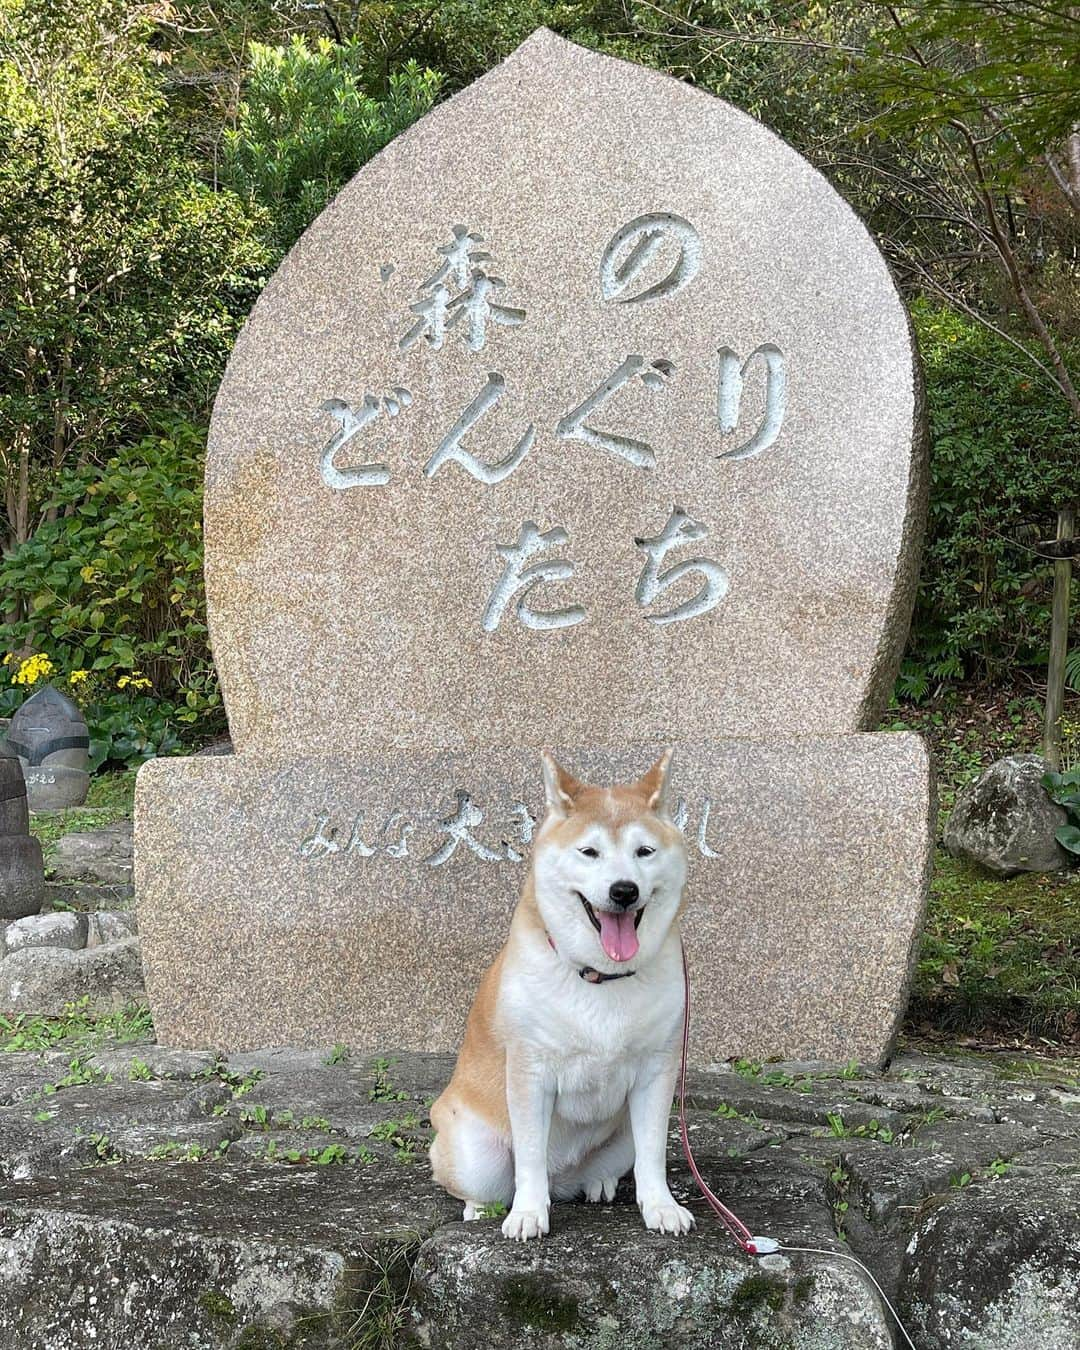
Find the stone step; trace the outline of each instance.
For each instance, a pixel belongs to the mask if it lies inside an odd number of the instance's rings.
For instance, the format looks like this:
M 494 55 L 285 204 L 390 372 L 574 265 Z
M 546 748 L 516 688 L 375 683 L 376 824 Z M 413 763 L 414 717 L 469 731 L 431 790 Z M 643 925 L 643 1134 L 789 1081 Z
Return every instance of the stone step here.
M 121 1350 L 213 1350 L 245 1346 L 317 1347 L 388 1346 L 408 1341 L 431 1347 L 620 1346 L 625 1350 L 677 1344 L 690 1350 L 813 1345 L 820 1350 L 888 1350 L 890 1342 L 881 1309 L 866 1278 L 847 1264 L 813 1256 L 747 1258 L 699 1205 L 699 1230 L 682 1240 L 646 1233 L 633 1203 L 558 1205 L 549 1239 L 528 1245 L 504 1241 L 497 1218 L 462 1225 L 459 1206 L 431 1184 L 424 1169 L 383 1164 L 344 1168 L 247 1164 L 140 1163 L 81 1169 L 61 1177 L 0 1190 L 0 1318 L 6 1350 L 83 1350 L 90 1345 Z M 796 1223 L 836 1249 L 822 1201 L 810 1201 L 808 1176 Z M 760 1193 L 771 1169 L 758 1165 L 741 1179 L 747 1196 Z M 790 1200 L 783 1193 L 758 1209 L 764 1223 Z
M 158 1163 L 81 1170 L 56 1180 L 4 1187 L 0 1194 L 0 1322 L 5 1350 L 218 1350 L 225 1347 L 329 1347 L 359 1338 L 358 1323 L 394 1320 L 409 1282 L 409 1259 L 424 1238 L 457 1209 L 419 1173 L 322 1168 Z
M 890 1350 L 890 1326 L 869 1280 L 843 1253 L 865 1260 L 899 1307 L 918 1349 L 1071 1350 L 1080 1338 L 1080 1064 L 998 1058 L 905 1056 L 885 1074 L 808 1065 L 720 1067 L 691 1074 L 690 1136 L 703 1175 L 754 1232 L 815 1253 L 786 1251 L 758 1261 L 742 1255 L 697 1197 L 671 1122 L 669 1169 L 673 1193 L 693 1210 L 699 1227 L 683 1240 L 646 1233 L 625 1180 L 611 1205 L 556 1204 L 549 1238 L 523 1245 L 503 1240 L 499 1215 L 463 1225 L 460 1206 L 432 1184 L 427 1169 L 428 1107 L 451 1073 L 450 1056 L 279 1048 L 231 1056 L 164 1049 L 146 1038 L 82 1045 L 87 1025 L 75 1020 L 70 1045 L 0 1055 L 0 1346 L 13 1350 L 385 1350 L 395 1346 L 633 1350 L 716 1346 L 718 1350 Z
M 625 1183 L 612 1206 L 555 1206 L 551 1234 L 539 1244 L 506 1242 L 497 1220 L 442 1226 L 420 1247 L 413 1272 L 413 1332 L 423 1345 L 451 1350 L 556 1346 L 642 1350 L 670 1346 L 674 1350 L 890 1350 L 892 1343 L 885 1313 L 868 1278 L 841 1255 L 779 1254 L 755 1259 L 744 1254 L 702 1202 L 693 1200 L 691 1182 L 675 1169 L 672 1191 L 694 1212 L 698 1227 L 684 1239 L 674 1239 L 645 1231 Z M 715 1158 L 707 1163 L 727 1199 L 755 1231 L 842 1254 L 820 1184 L 809 1172 L 758 1154 L 722 1169 Z

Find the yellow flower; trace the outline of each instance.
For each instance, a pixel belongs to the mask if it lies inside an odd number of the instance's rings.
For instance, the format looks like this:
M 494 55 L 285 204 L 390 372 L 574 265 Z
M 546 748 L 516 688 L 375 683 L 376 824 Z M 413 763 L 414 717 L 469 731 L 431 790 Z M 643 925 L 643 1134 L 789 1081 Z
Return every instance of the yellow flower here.
M 53 673 L 54 667 L 49 658 L 43 654 L 35 654 L 21 663 L 17 671 L 12 677 L 12 684 L 31 686 Z
M 137 691 L 149 689 L 152 685 L 151 681 L 136 670 L 129 675 L 124 675 L 118 678 L 117 683 L 117 688 L 120 689 L 130 688 Z
M 80 570 L 80 575 L 84 581 L 90 582 L 96 577 L 96 568 L 91 565 L 85 565 Z
M 90 670 L 82 669 L 71 671 L 69 678 L 69 685 L 76 686 L 83 684 L 90 678 Z

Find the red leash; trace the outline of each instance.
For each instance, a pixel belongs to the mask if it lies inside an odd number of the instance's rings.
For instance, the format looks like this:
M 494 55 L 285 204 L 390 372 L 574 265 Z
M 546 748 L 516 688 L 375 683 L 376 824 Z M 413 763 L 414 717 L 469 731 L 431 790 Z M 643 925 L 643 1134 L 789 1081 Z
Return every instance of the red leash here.
M 685 1105 L 685 1095 L 690 1023 L 690 987 L 688 967 L 684 946 L 682 952 L 685 998 L 684 1019 L 679 1087 L 679 1121 L 682 1147 L 690 1170 L 698 1187 L 709 1206 L 725 1226 L 739 1247 L 749 1255 L 765 1255 L 778 1251 L 781 1245 L 774 1239 L 754 1236 L 736 1215 L 721 1202 L 705 1181 L 696 1163 L 689 1141 Z
M 786 1245 L 774 1238 L 752 1235 L 740 1219 L 719 1200 L 705 1181 L 698 1168 L 689 1142 L 685 1106 L 685 1094 L 690 1022 L 690 980 L 684 945 L 682 953 L 685 999 L 679 1090 L 679 1119 L 682 1147 L 690 1170 L 698 1187 L 709 1206 L 725 1226 L 740 1249 L 746 1254 L 759 1257 L 779 1253 L 806 1253 L 851 1262 L 867 1276 L 894 1320 L 909 1350 L 917 1350 L 893 1305 L 870 1270 L 852 1254 L 825 1249 Z

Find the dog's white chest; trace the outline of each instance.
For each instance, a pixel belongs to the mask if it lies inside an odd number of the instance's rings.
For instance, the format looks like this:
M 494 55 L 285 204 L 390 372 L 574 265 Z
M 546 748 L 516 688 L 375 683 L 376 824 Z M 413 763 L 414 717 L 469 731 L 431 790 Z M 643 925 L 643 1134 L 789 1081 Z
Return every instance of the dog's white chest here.
M 556 1074 L 555 1114 L 565 1120 L 580 1124 L 589 1124 L 610 1121 L 622 1111 L 635 1076 L 636 1064 L 591 1057 L 579 1057 L 560 1065 Z

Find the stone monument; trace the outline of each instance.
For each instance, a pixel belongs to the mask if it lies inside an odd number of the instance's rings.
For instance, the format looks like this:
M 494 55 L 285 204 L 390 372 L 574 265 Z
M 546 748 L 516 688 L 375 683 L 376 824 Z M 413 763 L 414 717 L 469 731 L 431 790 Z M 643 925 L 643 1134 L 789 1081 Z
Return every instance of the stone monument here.
M 46 685 L 23 703 L 12 718 L 3 746 L 9 754 L 15 754 L 22 765 L 30 809 L 34 811 L 52 811 L 80 805 L 85 801 L 89 786 L 89 738 L 86 722 L 76 704 L 50 685 Z
M 42 850 L 39 840 L 29 833 L 29 816 L 26 786 L 19 760 L 0 748 L 0 921 L 16 920 L 39 912 L 44 899 L 45 889 Z
M 919 380 L 907 317 L 882 257 L 859 220 L 813 167 L 749 116 L 670 78 L 583 50 L 540 29 L 499 67 L 424 118 L 367 165 L 309 229 L 272 279 L 239 339 L 215 406 L 206 476 L 206 571 L 211 632 L 237 756 L 149 762 L 139 774 L 135 878 L 148 988 L 161 1040 L 185 1046 L 296 1042 L 453 1049 L 480 970 L 502 941 L 540 808 L 539 749 L 551 747 L 576 774 L 598 780 L 640 774 L 663 743 L 676 745 L 678 810 L 693 851 L 686 936 L 695 990 L 694 1054 L 884 1059 L 899 1024 L 925 900 L 931 841 L 929 760 L 916 736 L 870 734 L 892 687 L 913 600 L 926 480 Z

